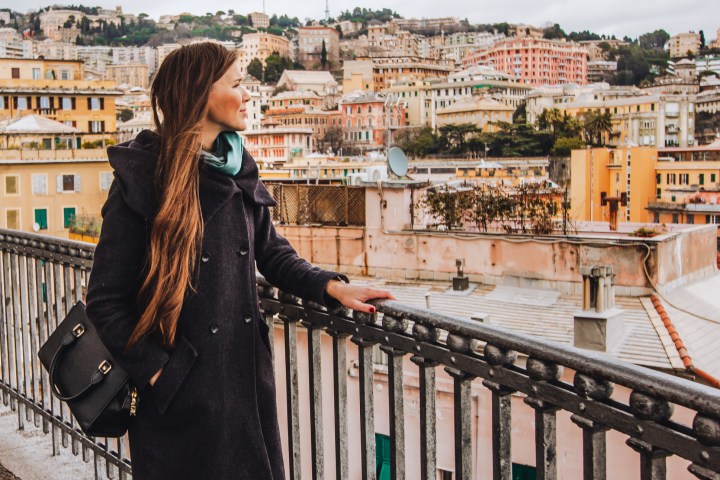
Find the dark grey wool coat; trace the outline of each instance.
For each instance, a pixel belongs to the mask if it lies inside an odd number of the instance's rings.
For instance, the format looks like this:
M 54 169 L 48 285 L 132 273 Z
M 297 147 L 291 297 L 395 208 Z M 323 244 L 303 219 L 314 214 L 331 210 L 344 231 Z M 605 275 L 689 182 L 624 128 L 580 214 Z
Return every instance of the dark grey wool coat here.
M 277 234 L 271 222 L 268 207 L 276 203 L 258 178 L 258 169 L 252 157 L 245 152 L 241 171 L 233 178 L 202 167 L 200 178 L 200 201 L 205 227 L 196 293 L 186 298 L 180 315 L 175 349 L 163 350 L 156 335 L 149 335 L 127 352 L 124 348 L 140 316 L 136 298 L 145 267 L 149 226 L 158 204 L 152 180 L 160 139 L 154 132 L 144 131 L 134 140 L 108 149 L 110 163 L 115 170 L 115 180 L 102 210 L 103 224 L 87 291 L 87 312 L 116 361 L 127 370 L 140 391 L 140 405 L 129 431 L 133 471 L 135 480 L 224 479 L 278 480 L 285 479 L 277 417 L 274 378 L 269 349 L 268 329 L 260 317 L 255 278 L 255 266 L 277 287 L 318 303 L 328 303 L 324 291 L 328 280 L 343 276 L 315 268 L 299 257 L 287 241 Z M 153 387 L 147 382 L 163 366 L 164 370 Z

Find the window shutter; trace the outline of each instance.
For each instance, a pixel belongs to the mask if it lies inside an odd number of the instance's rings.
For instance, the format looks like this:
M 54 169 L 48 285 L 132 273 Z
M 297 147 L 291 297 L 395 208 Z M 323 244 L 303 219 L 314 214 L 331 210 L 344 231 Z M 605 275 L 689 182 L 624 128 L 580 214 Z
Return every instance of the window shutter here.
M 80 192 L 81 190 L 81 176 L 79 175 L 74 175 L 74 191 L 76 192 Z
M 61 193 L 63 190 L 63 182 L 62 175 L 57 175 L 56 177 L 56 181 L 57 193 Z
M 87 99 L 87 108 L 88 110 L 92 110 L 92 104 L 91 99 L 89 96 Z

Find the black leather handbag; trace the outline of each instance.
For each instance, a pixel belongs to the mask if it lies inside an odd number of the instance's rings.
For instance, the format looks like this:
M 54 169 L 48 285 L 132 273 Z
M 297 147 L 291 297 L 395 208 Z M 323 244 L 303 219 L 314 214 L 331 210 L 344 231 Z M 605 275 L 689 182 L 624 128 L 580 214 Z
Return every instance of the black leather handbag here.
M 57 398 L 66 402 L 83 432 L 90 436 L 119 437 L 126 433 L 132 416 L 135 415 L 138 403 L 138 391 L 131 383 L 128 374 L 113 359 L 100 338 L 94 326 L 87 316 L 83 302 L 77 302 L 40 349 L 38 355 L 44 367 L 48 371 L 52 394 Z

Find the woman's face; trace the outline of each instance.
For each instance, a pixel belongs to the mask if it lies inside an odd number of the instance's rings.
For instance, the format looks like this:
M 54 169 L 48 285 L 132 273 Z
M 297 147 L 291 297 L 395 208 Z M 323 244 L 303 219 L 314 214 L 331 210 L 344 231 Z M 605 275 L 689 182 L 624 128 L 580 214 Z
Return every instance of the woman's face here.
M 235 62 L 221 78 L 212 85 L 208 100 L 208 112 L 204 126 L 209 131 L 217 131 L 218 135 L 221 131 L 241 131 L 247 128 L 246 120 L 247 116 L 246 104 L 250 97 L 246 90 L 240 85 L 243 75 L 239 63 Z

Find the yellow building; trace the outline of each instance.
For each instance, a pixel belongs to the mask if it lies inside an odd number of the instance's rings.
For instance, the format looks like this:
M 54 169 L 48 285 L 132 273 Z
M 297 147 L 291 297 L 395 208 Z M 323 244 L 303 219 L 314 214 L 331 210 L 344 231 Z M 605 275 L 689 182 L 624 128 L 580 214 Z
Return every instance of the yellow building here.
M 619 197 L 623 194 L 627 194 L 627 205 L 618 207 L 618 222 L 628 222 L 647 223 L 649 219 L 648 206 L 656 197 L 655 182 L 655 171 L 657 163 L 657 149 L 646 147 L 632 147 L 615 149 L 600 148 L 577 150 L 573 150 L 571 156 L 571 181 L 570 186 L 571 218 L 580 221 L 609 221 L 609 205 L 602 205 L 602 197 Z
M 418 57 L 405 56 L 407 57 L 375 57 L 371 59 L 362 59 L 343 62 L 343 88 L 345 92 L 356 90 L 370 90 L 379 92 L 397 82 L 421 80 L 430 77 L 447 77 L 454 67 L 443 65 Z
M 72 237 L 90 241 L 96 240 L 101 218 L 100 212 L 113 179 L 113 174 L 104 149 L 85 150 L 26 151 L 18 150 L 0 150 L 0 205 L 1 211 L 0 224 L 5 228 L 39 233 L 62 238 L 71 238 L 71 228 L 77 234 Z
M 669 148 L 659 150 L 655 181 L 656 185 L 655 199 L 649 204 L 648 209 L 653 222 L 664 224 L 678 223 L 695 224 L 720 224 L 720 141 L 707 146 L 686 148 Z
M 140 87 L 146 89 L 149 87 L 149 68 L 147 64 L 143 63 L 128 63 L 130 64 L 107 65 L 105 72 L 105 78 L 114 82 L 118 85 L 127 85 L 131 87 Z
M 261 32 L 257 33 L 249 33 L 242 36 L 242 44 L 238 50 L 238 55 L 241 67 L 246 70 L 248 65 L 254 58 L 258 58 L 264 65 L 267 58 L 276 51 L 281 57 L 293 58 L 292 51 L 289 38 L 266 33 Z
M 0 59 L 0 120 L 7 120 L 30 114 L 38 114 L 76 128 L 87 134 L 94 134 L 83 140 L 100 140 L 105 134 L 116 130 L 115 99 L 122 94 L 112 81 L 87 81 L 82 79 L 82 61 L 72 61 L 33 59 Z
M 479 97 L 472 97 L 464 101 L 460 101 L 448 107 L 437 110 L 437 127 L 453 124 L 472 123 L 482 132 L 496 132 L 499 128 L 496 122 L 501 122 L 512 123 L 512 117 L 515 109 L 505 104 L 489 98 Z

